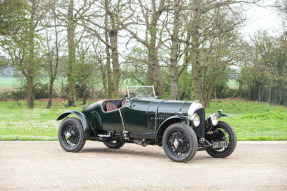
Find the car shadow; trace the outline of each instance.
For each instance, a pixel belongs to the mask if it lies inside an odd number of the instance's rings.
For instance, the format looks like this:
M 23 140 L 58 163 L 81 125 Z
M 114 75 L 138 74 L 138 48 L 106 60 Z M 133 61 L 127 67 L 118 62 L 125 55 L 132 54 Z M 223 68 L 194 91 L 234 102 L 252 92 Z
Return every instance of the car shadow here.
M 89 153 L 95 153 L 111 155 L 111 156 L 118 155 L 126 155 L 139 157 L 144 158 L 148 158 L 161 159 L 165 160 L 169 159 L 167 155 L 165 153 L 163 149 L 160 151 L 155 151 L 139 150 L 139 151 L 128 149 L 122 148 L 118 149 L 100 148 L 84 148 L 86 149 L 82 149 L 79 153 L 84 153 L 82 154 Z M 193 163 L 197 161 L 208 160 L 213 158 L 207 155 L 198 155 L 196 154 L 194 158 L 191 160 L 192 162 Z
M 161 158 L 166 156 L 163 150 L 162 149 L 162 153 L 149 151 L 139 151 L 122 148 L 118 149 L 100 148 L 85 148 L 87 149 L 83 149 L 79 152 L 84 153 L 94 153 L 109 154 L 130 155 L 144 157 L 150 157 Z

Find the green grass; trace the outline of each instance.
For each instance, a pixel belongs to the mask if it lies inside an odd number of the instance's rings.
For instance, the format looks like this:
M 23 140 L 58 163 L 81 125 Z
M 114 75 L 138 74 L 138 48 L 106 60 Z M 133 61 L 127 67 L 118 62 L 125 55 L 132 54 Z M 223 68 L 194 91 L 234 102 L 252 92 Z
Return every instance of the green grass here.
M 264 141 L 283 140 L 287 140 L 287 107 L 274 105 L 270 105 L 266 103 L 251 102 L 247 101 L 239 100 L 214 100 L 210 105 L 211 107 L 205 110 L 207 115 L 217 111 L 218 109 L 222 109 L 223 113 L 226 113 L 232 116 L 231 118 L 225 117 L 220 118 L 221 121 L 225 121 L 234 127 L 238 138 L 238 140 L 249 140 Z
M 72 110 L 76 110 L 81 111 L 84 107 L 83 105 L 79 105 L 79 107 L 75 108 L 65 108 L 64 105 L 66 103 L 53 103 L 53 109 L 45 109 L 47 102 L 43 102 L 35 101 L 35 109 L 27 109 L 26 102 L 13 102 L 9 101 L 7 102 L 0 102 L 0 140 L 57 140 L 57 129 L 61 121 L 56 121 L 56 118 L 62 113 L 66 111 Z
M 239 87 L 239 82 L 234 79 L 230 79 L 229 81 L 228 79 L 227 86 L 231 89 L 238 89 Z
M 210 108 L 206 109 L 206 116 L 216 112 L 218 109 L 222 109 L 224 114 L 226 113 L 232 116 L 231 118 L 225 117 L 220 118 L 220 120 L 225 121 L 234 127 L 237 134 L 238 140 L 255 140 L 259 141 L 272 140 L 287 140 L 287 108 L 282 106 L 269 105 L 265 103 L 261 103 L 238 100 L 213 100 L 210 105 Z M 26 102 L 13 102 L 9 101 L 7 102 L 0 102 L 0 140 L 57 140 L 57 129 L 60 123 L 60 122 L 55 119 L 62 113 L 66 111 L 73 110 L 81 111 L 85 107 L 79 103 L 77 108 L 65 108 L 63 103 L 59 102 L 57 103 L 53 103 L 53 109 L 45 109 L 47 103 L 36 101 L 35 104 L 35 109 L 27 109 Z

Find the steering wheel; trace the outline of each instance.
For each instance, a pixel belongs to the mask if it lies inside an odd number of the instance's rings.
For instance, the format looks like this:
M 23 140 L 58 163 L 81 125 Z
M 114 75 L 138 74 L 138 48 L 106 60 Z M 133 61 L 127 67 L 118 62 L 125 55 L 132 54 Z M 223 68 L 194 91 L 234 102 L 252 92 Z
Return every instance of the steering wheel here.
M 121 99 L 121 105 L 123 101 L 126 97 L 128 97 L 129 94 L 131 94 L 135 97 L 135 93 L 131 92 L 128 94 L 125 94 Z

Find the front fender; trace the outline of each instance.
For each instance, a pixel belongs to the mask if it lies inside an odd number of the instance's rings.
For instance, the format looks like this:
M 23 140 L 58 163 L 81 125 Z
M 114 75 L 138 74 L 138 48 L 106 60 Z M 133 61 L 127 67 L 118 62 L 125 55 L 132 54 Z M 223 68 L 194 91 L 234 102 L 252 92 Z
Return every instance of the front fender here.
M 221 117 L 233 117 L 227 114 L 223 113 L 222 114 L 222 110 L 218 110 L 218 111 L 219 112 L 214 114 L 218 117 L 218 119 Z M 211 124 L 210 120 L 212 113 L 210 116 L 206 118 L 206 122 L 208 122 L 205 124 Z
M 163 133 L 168 126 L 174 123 L 176 123 L 186 120 L 190 121 L 191 119 L 185 116 L 177 115 L 175 116 L 173 116 L 168 118 L 160 124 L 160 125 L 157 131 L 157 136 L 162 135 L 163 135 Z
M 83 129 L 85 133 L 89 131 L 89 129 L 87 121 L 85 116 L 82 112 L 74 111 L 70 111 L 66 112 L 60 115 L 57 119 L 57 121 L 61 120 L 67 117 L 68 115 L 73 114 L 77 115 L 79 118 L 83 126 Z
M 223 113 L 222 114 L 222 110 L 218 110 L 218 113 L 215 114 L 218 118 L 223 117 L 233 117 L 227 114 Z M 211 115 L 210 116 L 206 118 L 206 120 L 210 119 Z

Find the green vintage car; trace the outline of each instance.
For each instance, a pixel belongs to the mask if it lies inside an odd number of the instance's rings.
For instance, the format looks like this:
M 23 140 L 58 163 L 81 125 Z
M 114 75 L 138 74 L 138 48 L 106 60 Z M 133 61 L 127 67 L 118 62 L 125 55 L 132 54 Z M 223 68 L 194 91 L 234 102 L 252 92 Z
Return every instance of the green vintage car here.
M 234 129 L 229 124 L 217 120 L 221 117 L 228 117 L 228 115 L 224 114 L 219 110 L 218 113 L 214 113 L 205 119 L 205 111 L 200 102 L 166 100 L 156 99 L 155 92 L 153 86 L 127 86 L 127 94 L 120 99 L 115 99 L 99 101 L 92 104 L 85 108 L 82 112 L 74 111 L 69 111 L 59 116 L 57 120 L 63 120 L 59 127 L 58 136 L 60 144 L 64 150 L 71 152 L 76 152 L 81 150 L 84 146 L 87 139 L 103 142 L 108 148 L 118 149 L 126 143 L 135 143 L 143 146 L 152 145 L 157 145 L 162 147 L 169 158 L 174 161 L 179 162 L 186 162 L 192 159 L 198 150 L 206 150 L 209 155 L 218 158 L 223 158 L 229 156 L 235 150 L 237 139 Z M 77 118 L 68 116 L 73 113 Z

